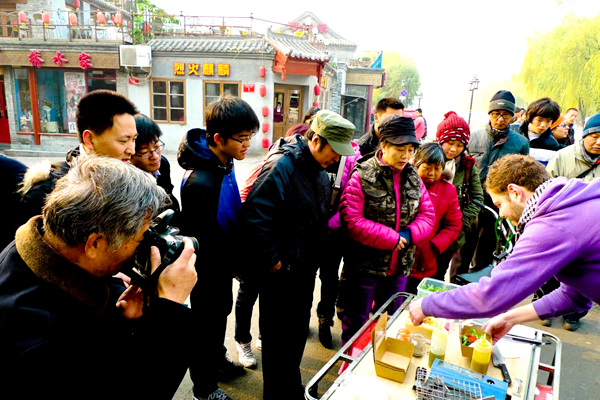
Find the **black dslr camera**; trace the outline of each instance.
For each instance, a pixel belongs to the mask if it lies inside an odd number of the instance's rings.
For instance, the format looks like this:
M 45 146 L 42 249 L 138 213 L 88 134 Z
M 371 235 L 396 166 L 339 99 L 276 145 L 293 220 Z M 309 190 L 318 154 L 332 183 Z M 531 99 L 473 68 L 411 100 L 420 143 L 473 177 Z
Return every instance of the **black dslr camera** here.
M 177 228 L 168 226 L 175 212 L 169 209 L 156 217 L 144 235 L 144 238 L 136 250 L 134 257 L 130 261 L 130 270 L 131 284 L 141 287 L 145 293 L 149 294 L 154 291 L 160 275 L 165 268 L 176 260 L 181 254 L 184 248 L 183 240 L 185 236 L 178 235 L 179 231 Z M 153 274 L 152 271 L 150 250 L 151 246 L 155 246 L 159 249 L 161 256 L 161 264 Z M 196 254 L 199 249 L 198 241 L 193 237 L 187 237 L 192 241 Z

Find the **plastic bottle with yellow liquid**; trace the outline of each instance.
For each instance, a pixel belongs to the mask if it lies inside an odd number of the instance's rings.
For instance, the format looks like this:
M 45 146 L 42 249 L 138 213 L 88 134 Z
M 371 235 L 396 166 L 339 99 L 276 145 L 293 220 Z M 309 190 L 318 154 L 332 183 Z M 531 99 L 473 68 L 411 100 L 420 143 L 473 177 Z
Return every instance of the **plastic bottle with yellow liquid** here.
M 488 367 L 491 358 L 492 350 L 492 343 L 484 337 L 480 338 L 472 345 L 473 349 L 473 354 L 470 369 L 474 371 L 486 375 Z
M 432 331 L 432 336 L 430 349 L 429 356 L 429 367 L 431 367 L 435 359 L 444 360 L 445 356 L 446 348 L 448 337 L 448 333 L 444 328 L 437 327 Z

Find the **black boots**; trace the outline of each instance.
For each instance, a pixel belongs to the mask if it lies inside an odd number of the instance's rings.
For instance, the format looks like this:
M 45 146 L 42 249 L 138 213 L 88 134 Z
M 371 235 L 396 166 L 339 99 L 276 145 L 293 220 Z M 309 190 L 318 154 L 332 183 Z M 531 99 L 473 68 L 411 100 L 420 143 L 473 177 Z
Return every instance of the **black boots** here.
M 323 347 L 328 349 L 332 349 L 333 347 L 331 331 L 331 327 L 333 326 L 333 321 L 331 318 L 319 317 L 319 323 L 318 327 L 319 331 L 319 340 Z

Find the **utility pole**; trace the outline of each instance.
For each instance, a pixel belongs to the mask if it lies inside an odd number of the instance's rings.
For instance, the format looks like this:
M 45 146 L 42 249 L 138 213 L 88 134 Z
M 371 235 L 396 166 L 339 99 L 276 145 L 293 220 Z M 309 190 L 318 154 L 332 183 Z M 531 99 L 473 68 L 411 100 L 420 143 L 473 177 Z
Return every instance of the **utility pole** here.
M 468 124 L 470 127 L 470 123 L 472 108 L 474 95 L 474 91 L 478 89 L 479 80 L 475 74 L 472 79 L 469 83 L 470 86 L 469 89 L 471 92 L 471 99 L 469 111 Z

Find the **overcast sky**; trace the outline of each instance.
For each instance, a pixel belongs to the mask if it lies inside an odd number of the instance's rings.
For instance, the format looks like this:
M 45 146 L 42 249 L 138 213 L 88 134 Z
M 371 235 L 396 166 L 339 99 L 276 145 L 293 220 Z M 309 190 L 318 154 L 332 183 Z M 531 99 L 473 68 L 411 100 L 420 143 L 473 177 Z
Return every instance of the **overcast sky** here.
M 193 2 L 186 0 L 153 0 L 155 4 L 174 14 L 205 16 L 249 16 L 284 23 L 294 20 L 305 11 L 311 11 L 337 33 L 359 44 L 359 50 L 380 51 L 393 51 L 414 59 L 421 77 L 423 97 L 421 105 L 430 125 L 436 126 L 447 110 L 454 110 L 466 119 L 468 114 L 470 95 L 468 83 L 476 73 L 480 80 L 480 90 L 475 92 L 474 121 L 486 120 L 485 102 L 479 105 L 477 95 L 489 97 L 519 71 L 527 48 L 527 39 L 537 31 L 545 32 L 558 25 L 568 12 L 591 17 L 600 13 L 600 0 L 507 0 L 503 1 L 469 0 L 374 1 L 340 0 L 267 1 L 229 0 Z M 550 57 L 560 56 L 558 51 Z

